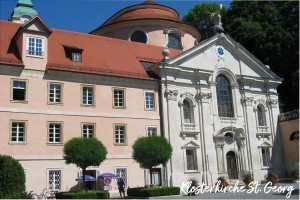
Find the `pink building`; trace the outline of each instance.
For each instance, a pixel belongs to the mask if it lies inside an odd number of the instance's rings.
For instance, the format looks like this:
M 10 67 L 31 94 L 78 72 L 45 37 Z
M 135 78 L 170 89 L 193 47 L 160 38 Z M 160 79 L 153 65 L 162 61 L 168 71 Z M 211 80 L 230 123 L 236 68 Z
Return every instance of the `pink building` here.
M 138 137 L 161 133 L 160 122 L 160 112 L 158 92 L 159 88 L 159 80 L 143 67 L 159 61 L 163 58 L 162 53 L 162 47 L 130 42 L 98 36 L 65 31 L 49 28 L 38 16 L 28 19 L 25 24 L 4 21 L 0 21 L 0 78 L 1 92 L 0 99 L 1 137 L 0 144 L 1 154 L 11 155 L 20 161 L 26 172 L 26 180 L 27 190 L 39 192 L 44 188 L 64 191 L 77 188 L 77 182 L 75 178 L 81 174 L 81 170 L 74 165 L 66 165 L 62 157 L 64 143 L 74 137 L 95 137 L 102 141 L 108 150 L 108 157 L 101 165 L 88 168 L 88 174 L 95 177 L 102 173 L 111 172 L 125 179 L 126 187 L 143 186 L 147 180 L 147 173 L 131 158 L 132 150 L 132 145 Z M 157 168 L 156 180 L 161 185 L 163 169 Z M 172 50 L 173 57 L 182 51 Z M 113 181 L 112 190 L 116 190 L 116 183 Z M 99 180 L 96 188 L 102 187 Z

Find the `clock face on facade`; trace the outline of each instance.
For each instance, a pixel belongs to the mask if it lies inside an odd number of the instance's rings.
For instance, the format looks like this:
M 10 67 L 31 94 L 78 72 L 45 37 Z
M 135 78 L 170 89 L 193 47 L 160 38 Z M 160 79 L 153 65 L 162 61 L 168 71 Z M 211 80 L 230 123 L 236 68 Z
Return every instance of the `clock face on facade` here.
M 232 133 L 229 132 L 225 134 L 224 137 L 225 143 L 230 144 L 232 144 L 234 141 L 234 137 Z
M 224 47 L 223 47 L 219 45 L 219 46 L 216 47 L 216 52 L 219 57 L 224 57 L 225 53 L 225 51 Z

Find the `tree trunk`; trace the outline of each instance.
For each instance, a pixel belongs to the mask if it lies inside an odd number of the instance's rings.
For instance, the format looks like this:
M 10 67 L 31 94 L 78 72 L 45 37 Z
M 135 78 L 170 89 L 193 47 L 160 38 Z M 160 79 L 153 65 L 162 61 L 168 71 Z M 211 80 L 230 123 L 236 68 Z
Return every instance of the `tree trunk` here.
M 152 168 L 149 169 L 150 175 L 150 185 L 152 185 Z
M 82 176 L 83 186 L 82 190 L 86 191 L 86 183 L 85 178 L 86 172 L 86 168 L 82 168 Z

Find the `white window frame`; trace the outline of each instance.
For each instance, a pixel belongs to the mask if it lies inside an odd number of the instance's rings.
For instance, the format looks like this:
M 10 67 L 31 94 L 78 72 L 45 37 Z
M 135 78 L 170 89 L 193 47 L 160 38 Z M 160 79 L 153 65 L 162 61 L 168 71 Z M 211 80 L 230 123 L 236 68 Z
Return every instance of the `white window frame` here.
M 47 143 L 50 145 L 62 145 L 63 143 L 63 122 L 50 121 L 52 122 L 47 122 L 47 134 L 48 132 L 47 139 Z M 50 126 L 53 125 L 59 125 L 60 129 L 59 130 L 59 140 L 60 138 L 59 142 L 55 142 L 55 141 L 50 142 Z M 54 140 L 58 137 L 54 136 L 53 136 Z M 56 134 L 55 132 L 54 134 Z
M 22 102 L 26 103 L 28 98 L 27 99 L 28 95 L 28 80 L 22 79 L 11 79 L 11 102 L 19 102 L 23 103 Z M 14 99 L 14 89 L 24 89 L 25 90 L 24 93 L 24 100 L 18 100 Z M 25 88 L 19 88 L 17 87 L 15 88 L 14 85 L 15 82 L 21 82 L 25 83 Z
M 113 88 L 112 96 L 113 100 L 113 108 L 126 108 L 126 90 L 123 88 Z M 119 97 L 119 95 L 116 99 L 115 96 L 115 92 L 122 92 L 122 98 Z M 120 105 L 120 102 L 122 102 L 122 105 Z M 119 100 L 120 98 L 121 100 L 121 101 Z
M 198 158 L 197 148 L 187 147 L 189 148 L 185 148 L 183 149 L 184 151 L 184 158 L 185 168 L 185 172 L 197 172 L 199 171 Z M 193 159 L 195 159 L 194 162 L 194 167 L 197 168 L 192 170 L 188 169 L 187 158 L 187 150 L 192 151 L 194 152 Z
M 72 52 L 72 61 L 75 62 L 82 62 L 82 53 L 76 52 Z
M 81 123 L 81 129 L 82 137 L 84 138 L 95 138 L 96 136 L 95 137 L 96 124 L 94 123 L 83 122 L 85 123 Z M 94 127 L 92 129 L 88 128 L 86 131 L 89 132 L 91 129 L 92 131 L 92 137 L 89 136 L 85 137 L 84 137 L 85 133 L 84 134 L 85 130 L 84 126 L 85 127 L 86 126 L 90 126 Z M 89 133 L 88 135 L 90 135 Z
M 128 171 L 129 167 L 127 166 L 115 166 L 114 169 L 115 174 L 119 177 L 119 174 L 117 172 L 118 169 L 125 169 L 126 171 L 126 180 L 123 179 L 124 183 L 125 183 L 124 187 L 127 188 L 128 186 L 129 181 L 127 180 L 129 179 L 128 175 Z
M 29 123 L 25 120 L 10 120 L 10 128 L 9 135 L 10 133 L 9 140 L 9 144 L 26 144 L 27 140 L 27 123 Z M 23 124 L 23 140 L 21 141 L 19 141 L 19 133 L 20 135 L 19 125 L 17 128 L 17 132 L 15 138 L 16 136 L 16 141 L 12 141 L 13 127 L 13 123 Z
M 62 104 L 63 102 L 63 83 L 49 82 L 48 85 L 48 104 Z M 56 88 L 54 88 L 53 95 L 53 97 L 54 101 L 49 100 L 51 99 L 51 86 L 53 85 L 57 86 L 58 85 L 60 86 L 59 93 L 58 93 Z M 56 100 L 59 99 L 59 101 Z M 60 97 L 57 97 L 58 96 Z
M 271 167 L 271 147 L 260 147 L 260 151 L 261 165 L 263 169 L 266 169 Z M 269 155 L 266 154 L 267 157 L 265 158 L 268 159 L 270 160 L 266 160 L 267 164 L 268 165 L 264 165 L 264 162 L 263 149 L 265 149 L 265 153 L 268 153 Z
M 27 37 L 26 46 L 26 56 L 32 57 L 36 57 L 43 58 L 44 56 L 44 51 L 45 53 L 44 46 L 45 46 L 44 43 L 44 38 L 40 37 L 33 36 L 29 36 Z M 35 49 L 31 50 L 30 49 L 30 39 L 33 39 L 34 40 L 33 47 Z M 41 41 L 41 47 L 39 47 L 37 45 L 37 41 Z M 40 51 L 36 51 L 40 48 L 42 50 Z M 41 53 L 41 55 L 37 55 L 37 53 L 41 52 L 39 53 Z M 33 54 L 30 54 L 30 52 L 32 52 L 33 50 Z
M 47 184 L 46 186 L 47 190 L 52 191 L 62 191 L 63 185 L 63 169 L 61 168 L 49 168 L 45 169 L 47 170 Z M 53 190 L 53 184 L 51 184 L 49 183 L 50 179 L 49 180 L 50 176 L 49 178 L 50 174 L 50 171 L 60 171 L 60 189 L 56 189 L 54 188 Z
M 156 108 L 156 93 L 153 91 L 145 91 L 144 94 L 145 106 L 145 110 L 155 110 Z M 152 94 L 153 96 L 152 102 L 150 101 L 152 100 L 147 99 L 147 94 Z M 152 107 L 151 106 L 152 103 Z
M 93 106 L 97 105 L 95 103 L 95 86 L 93 85 L 81 85 L 81 106 Z M 91 96 L 89 96 L 89 92 L 85 91 L 87 92 L 86 97 L 85 99 L 84 96 L 84 91 L 85 89 L 92 90 Z M 92 101 L 92 103 L 89 103 L 89 101 Z M 87 102 L 84 102 L 85 101 Z
M 114 134 L 113 132 L 114 136 L 114 145 L 127 145 L 127 125 L 125 124 L 114 124 L 114 129 L 113 127 Z M 120 142 L 121 138 L 120 136 L 121 134 L 120 130 L 119 130 L 116 128 L 120 126 L 120 127 L 124 127 L 123 136 L 123 138 L 124 142 Z M 116 141 L 117 140 L 119 141 Z
M 155 129 L 156 130 L 154 135 L 156 136 L 158 136 L 158 130 L 157 126 L 146 126 L 146 135 L 147 137 L 152 136 L 153 135 L 152 131 L 149 130 L 151 129 Z M 151 135 L 150 134 L 151 132 Z

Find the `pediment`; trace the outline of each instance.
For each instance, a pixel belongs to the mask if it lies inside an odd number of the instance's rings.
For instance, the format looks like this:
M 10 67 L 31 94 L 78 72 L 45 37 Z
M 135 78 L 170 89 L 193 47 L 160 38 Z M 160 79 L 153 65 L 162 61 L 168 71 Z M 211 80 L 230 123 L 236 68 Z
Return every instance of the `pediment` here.
M 199 148 L 200 146 L 194 142 L 192 141 L 189 142 L 180 148 L 183 148 L 181 149 L 186 148 Z
M 262 143 L 259 147 L 258 145 L 258 148 L 271 148 L 272 146 L 272 145 L 265 141 L 266 142 Z
M 21 27 L 22 31 L 28 31 L 39 32 L 47 35 L 51 34 L 52 30 L 37 16 L 36 17 L 26 23 L 22 26 Z
M 210 38 L 201 42 L 194 47 L 168 60 L 167 64 L 171 66 L 187 69 L 208 71 L 215 72 L 218 68 L 222 69 L 226 69 L 230 70 L 233 74 L 245 76 L 250 77 L 255 77 L 271 79 L 275 79 L 281 81 L 280 77 L 279 77 L 253 55 L 242 46 L 229 36 L 224 34 L 218 34 Z

